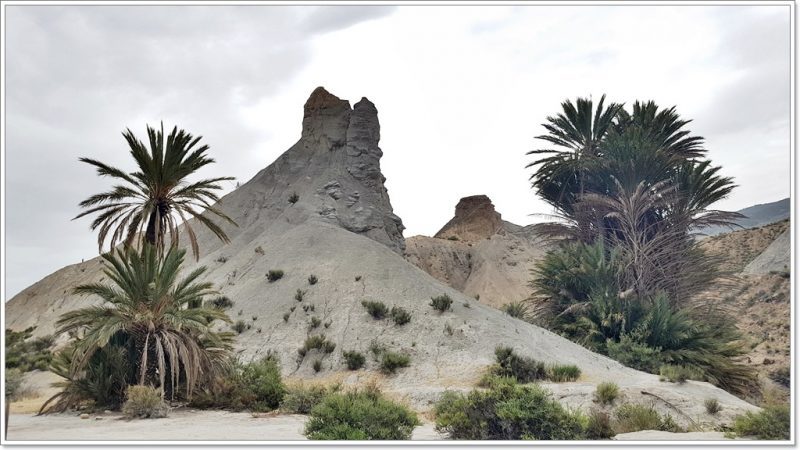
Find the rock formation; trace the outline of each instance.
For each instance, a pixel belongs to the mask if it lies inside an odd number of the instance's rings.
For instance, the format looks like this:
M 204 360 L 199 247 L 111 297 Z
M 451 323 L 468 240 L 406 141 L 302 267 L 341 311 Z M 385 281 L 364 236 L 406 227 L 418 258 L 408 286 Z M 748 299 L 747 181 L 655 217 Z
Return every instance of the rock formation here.
M 500 214 L 496 212 L 491 200 L 486 195 L 476 195 L 462 198 L 456 206 L 455 215 L 445 226 L 433 236 L 439 238 L 467 241 L 476 241 L 489 238 L 499 232 L 503 225 Z
M 288 378 L 357 384 L 375 380 L 388 394 L 404 400 L 420 410 L 428 409 L 444 389 L 471 389 L 494 359 L 494 348 L 510 344 L 521 354 L 548 363 L 576 364 L 584 374 L 578 382 L 547 384 L 559 399 L 571 406 L 590 407 L 596 383 L 614 380 L 628 401 L 649 401 L 653 398 L 665 399 L 655 406 L 684 425 L 699 419 L 716 424 L 755 407 L 707 383 L 690 381 L 682 385 L 659 382 L 658 376 L 636 371 L 543 329 L 511 317 L 436 280 L 400 256 L 404 246 L 401 220 L 393 214 L 380 169 L 379 130 L 375 106 L 364 98 L 353 107 L 319 87 L 305 105 L 301 139 L 255 177 L 223 198 L 217 206 L 239 224 L 224 227 L 232 242 L 223 244 L 207 230 L 198 232 L 201 260 L 187 262 L 187 272 L 200 264 L 209 268 L 203 276 L 235 303 L 228 315 L 251 325 L 237 337 L 236 351 L 244 362 L 273 351 L 280 357 L 282 372 Z M 17 330 L 36 324 L 36 335 L 51 333 L 59 315 L 97 300 L 72 296 L 71 289 L 78 283 L 102 280 L 101 263 L 97 258 L 57 271 L 11 299 L 6 305 L 6 327 Z M 375 344 L 410 355 L 411 365 L 392 376 L 382 376 L 368 349 Z M 399 327 L 389 320 L 373 320 L 360 303 L 367 299 L 406 309 L 411 315 L 411 322 Z M 312 349 L 302 356 L 297 352 L 309 336 L 323 336 L 336 346 L 331 354 Z M 343 351 L 358 351 L 368 356 L 365 370 L 346 371 Z M 514 253 L 509 240 L 498 240 L 495 235 L 472 246 Z M 451 309 L 440 314 L 428 305 L 432 296 L 449 295 L 453 301 Z M 724 408 L 717 417 L 705 417 L 702 401 L 709 397 L 716 397 Z M 504 224 L 500 236 L 528 239 L 525 229 Z M 275 268 L 285 271 L 282 279 L 270 283 L 264 274 Z M 307 278 L 313 274 L 319 281 L 310 286 Z M 320 360 L 322 371 L 312 368 Z
M 744 268 L 743 273 L 747 275 L 766 274 L 772 271 L 788 271 L 791 263 L 791 241 L 790 230 L 788 227 L 784 232 L 779 235 L 770 245 Z

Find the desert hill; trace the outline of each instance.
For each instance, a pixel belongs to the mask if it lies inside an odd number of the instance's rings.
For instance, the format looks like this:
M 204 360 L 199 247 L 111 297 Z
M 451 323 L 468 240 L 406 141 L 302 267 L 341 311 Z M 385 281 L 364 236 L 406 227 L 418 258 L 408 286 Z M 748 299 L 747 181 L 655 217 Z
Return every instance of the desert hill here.
M 197 234 L 202 256 L 197 264 L 210 268 L 204 278 L 217 285 L 222 294 L 235 301 L 228 314 L 248 325 L 238 338 L 237 351 L 244 361 L 274 351 L 280 356 L 283 374 L 296 379 L 337 380 L 352 385 L 375 379 L 390 394 L 424 410 L 443 390 L 471 388 L 493 360 L 498 345 L 512 345 L 519 353 L 547 363 L 577 364 L 583 372 L 577 383 L 547 383 L 559 400 L 571 406 L 588 407 L 597 382 L 615 381 L 628 401 L 654 402 L 657 409 L 674 417 L 680 424 L 718 424 L 755 407 L 708 383 L 690 381 L 680 385 L 660 381 L 658 376 L 633 370 L 541 328 L 509 316 L 441 282 L 403 258 L 402 221 L 393 213 L 380 168 L 379 127 L 376 107 L 365 98 L 353 106 L 318 87 L 305 104 L 301 137 L 297 143 L 252 179 L 222 199 L 218 206 L 240 225 L 224 227 L 232 242 L 224 245 L 204 229 Z M 99 258 L 59 270 L 15 296 L 6 305 L 6 326 L 17 331 L 36 324 L 36 335 L 51 333 L 60 313 L 92 303 L 91 299 L 74 297 L 70 291 L 76 284 L 102 278 Z M 411 365 L 392 376 L 380 375 L 369 356 L 366 370 L 346 371 L 341 352 L 355 349 L 366 354 L 376 345 L 410 355 Z M 389 320 L 374 320 L 361 305 L 362 300 L 383 301 L 388 307 L 401 306 L 411 313 L 411 322 L 400 327 Z M 309 336 L 321 336 L 336 346 L 328 353 L 313 349 L 301 357 L 298 350 Z M 452 309 L 440 314 L 429 306 L 431 297 L 445 294 L 453 298 Z M 503 224 L 504 233 L 522 243 L 530 240 L 526 230 Z M 716 417 L 706 414 L 702 401 L 713 396 L 724 406 Z M 269 270 L 283 270 L 283 277 L 271 282 L 265 277 Z M 492 245 L 492 236 L 472 245 Z M 318 373 L 311 367 L 319 360 L 323 368 Z M 319 281 L 312 285 L 307 279 L 313 273 Z M 499 241 L 506 250 L 510 241 Z
M 773 202 L 755 205 L 736 211 L 746 217 L 735 221 L 739 227 L 746 229 L 759 227 L 781 221 L 788 220 L 790 216 L 790 197 Z M 732 231 L 728 228 L 715 226 L 706 228 L 700 231 L 705 235 L 710 236 L 726 233 Z

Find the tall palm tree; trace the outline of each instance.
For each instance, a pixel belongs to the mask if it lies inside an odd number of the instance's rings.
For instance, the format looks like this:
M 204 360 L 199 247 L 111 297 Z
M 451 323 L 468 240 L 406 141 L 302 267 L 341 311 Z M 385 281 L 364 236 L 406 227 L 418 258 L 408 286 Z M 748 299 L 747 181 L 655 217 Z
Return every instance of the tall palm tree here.
M 92 231 L 99 228 L 98 245 L 100 253 L 107 238 L 110 234 L 110 249 L 114 248 L 118 242 L 123 242 L 127 248 L 139 237 L 163 252 L 167 234 L 172 245 L 178 245 L 178 225 L 183 221 L 195 259 L 199 259 L 199 250 L 195 233 L 187 219 L 194 218 L 205 226 L 225 243 L 229 242 L 229 238 L 219 225 L 209 218 L 206 211 L 227 222 L 236 225 L 234 221 L 212 205 L 220 199 L 214 191 L 221 189 L 220 182 L 235 179 L 231 177 L 219 177 L 190 182 L 186 179 L 201 168 L 215 161 L 204 154 L 210 148 L 206 144 L 195 148 L 201 139 L 175 126 L 165 141 L 162 122 L 161 131 L 148 126 L 149 149 L 128 129 L 123 133 L 139 171 L 128 173 L 120 169 L 90 158 L 79 158 L 84 162 L 96 167 L 99 176 L 108 176 L 122 182 L 109 191 L 93 195 L 79 204 L 85 210 L 74 219 L 91 214 L 98 214 L 91 226 Z
M 95 283 L 78 286 L 73 290 L 76 294 L 97 296 L 105 302 L 100 305 L 83 308 L 63 314 L 57 323 L 57 334 L 70 333 L 79 335 L 72 348 L 70 374 L 79 374 L 85 371 L 98 351 L 107 351 L 109 347 L 122 347 L 128 356 L 130 370 L 125 378 L 129 383 L 154 385 L 174 397 L 180 384 L 185 385 L 186 396 L 190 397 L 197 384 L 210 380 L 223 367 L 231 348 L 232 333 L 215 332 L 211 325 L 214 320 L 231 321 L 226 314 L 217 309 L 189 306 L 200 304 L 205 296 L 215 293 L 210 282 L 197 282 L 198 278 L 206 271 L 205 267 L 198 268 L 179 281 L 178 275 L 186 251 L 172 246 L 162 258 L 153 246 L 145 243 L 141 252 L 130 248 L 102 255 L 108 266 L 103 272 L 113 284 Z

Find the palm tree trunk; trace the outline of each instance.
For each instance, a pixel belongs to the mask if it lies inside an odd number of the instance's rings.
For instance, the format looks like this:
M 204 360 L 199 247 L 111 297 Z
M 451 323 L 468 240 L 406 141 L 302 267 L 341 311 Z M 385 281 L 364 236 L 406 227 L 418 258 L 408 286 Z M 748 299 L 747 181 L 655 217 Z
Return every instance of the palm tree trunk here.
M 156 234 L 156 230 L 157 210 L 155 210 L 149 215 L 148 223 L 145 234 L 145 238 L 148 243 L 155 246 L 157 238 Z

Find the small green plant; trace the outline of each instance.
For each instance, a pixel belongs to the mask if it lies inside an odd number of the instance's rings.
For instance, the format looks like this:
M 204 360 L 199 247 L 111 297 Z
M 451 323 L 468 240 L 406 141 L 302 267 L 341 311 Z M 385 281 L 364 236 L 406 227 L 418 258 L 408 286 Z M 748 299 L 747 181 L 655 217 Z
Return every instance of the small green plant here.
M 295 294 L 294 299 L 299 302 L 302 302 L 304 298 L 306 291 L 299 289 L 297 289 Z
M 557 382 L 569 382 L 577 380 L 580 376 L 581 372 L 580 368 L 574 365 L 554 365 L 549 367 L 548 367 L 546 376 L 550 380 Z
M 311 305 L 308 305 L 309 310 L 312 312 L 316 311 L 315 310 L 315 305 L 313 304 L 309 304 Z
M 383 373 L 389 374 L 393 374 L 400 368 L 408 367 L 410 364 L 410 357 L 405 354 L 389 351 L 384 351 L 381 357 L 380 368 Z
M 444 331 L 446 335 L 452 336 L 454 332 L 454 331 L 450 323 L 446 323 L 444 327 Z
M 223 310 L 230 309 L 235 303 L 226 296 L 219 296 L 210 301 L 210 305 L 216 309 Z
M 290 312 L 294 312 L 296 308 L 296 306 L 292 306 L 291 308 L 290 306 Z
M 614 403 L 617 398 L 619 394 L 619 389 L 618 385 L 612 382 L 603 382 L 598 384 L 594 395 L 595 401 L 601 404 L 605 405 L 609 405 Z
M 243 310 L 240 309 L 237 314 L 237 316 L 242 316 L 243 314 Z
M 23 389 L 24 379 L 22 371 L 16 368 L 11 369 L 6 369 L 5 374 L 5 396 L 8 402 L 18 399 Z
M 234 362 L 224 369 L 214 384 L 214 388 L 205 388 L 192 397 L 191 406 L 202 408 L 227 409 L 236 411 L 249 410 L 255 412 L 270 411 L 278 407 L 285 393 L 285 387 L 282 381 L 277 358 L 271 351 L 264 358 L 245 364 Z
M 262 256 L 266 253 L 265 252 L 261 246 L 257 246 L 254 250 L 255 253 Z
M 362 276 L 361 275 L 357 275 L 356 277 L 355 275 L 355 281 L 357 282 L 361 280 L 362 278 Z
M 685 431 L 675 424 L 672 418 L 668 415 L 663 417 L 651 406 L 626 403 L 617 408 L 615 412 L 615 424 L 614 426 L 616 434 L 634 432 L 644 430 L 656 430 L 674 432 L 681 432 Z
M 411 320 L 411 315 L 408 311 L 401 307 L 393 306 L 391 310 L 390 314 L 393 320 L 396 325 L 401 326 L 410 322 Z
M 283 318 L 284 322 L 288 322 L 288 321 L 290 317 L 290 313 L 284 313 Z
M 216 260 L 216 262 L 223 263 L 223 264 L 227 262 L 228 261 L 228 257 L 223 255 L 223 256 L 218 257 Z
M 241 334 L 247 329 L 247 325 L 243 320 L 239 320 L 232 325 L 232 328 L 237 334 Z
M 309 285 L 314 285 L 318 282 L 318 278 L 316 275 L 312 274 L 313 275 L 309 275 L 308 280 Z
M 288 387 L 280 405 L 280 410 L 285 413 L 294 414 L 307 414 L 331 392 L 331 389 L 325 387 L 320 385 L 314 385 L 306 386 L 301 384 L 292 387 Z
M 495 355 L 497 363 L 490 368 L 490 373 L 502 377 L 513 377 L 517 382 L 526 383 L 546 378 L 546 371 L 544 363 L 522 356 L 516 354 L 511 347 L 502 346 L 495 349 Z
M 453 241 L 459 241 L 459 238 L 456 236 L 450 236 L 446 239 Z
M 274 282 L 280 279 L 284 276 L 284 274 L 283 270 L 269 270 L 267 274 L 267 278 L 270 283 Z
M 528 307 L 522 302 L 514 302 L 503 305 L 501 309 L 507 314 L 512 317 L 517 318 L 522 320 L 526 320 L 529 314 Z
M 471 308 L 471 306 L 468 302 L 464 302 L 463 305 L 466 308 Z
M 343 393 L 335 393 L 327 396 L 311 410 L 305 429 L 305 435 L 312 440 L 409 440 L 413 430 L 420 422 L 414 412 L 385 398 L 378 390 L 373 389 Z
M 316 349 L 328 354 L 333 352 L 336 346 L 334 342 L 328 341 L 323 333 L 322 335 L 309 336 L 304 343 L 304 346 L 300 349 L 305 351 L 300 355 L 305 357 L 305 352 L 310 351 L 308 350 Z
M 722 408 L 719 402 L 716 398 L 708 398 L 704 400 L 704 405 L 707 413 L 711 415 L 716 415 Z
M 257 328 L 256 332 L 260 334 L 261 332 L 262 334 L 262 328 L 260 327 L 258 328 Z
M 359 352 L 355 351 L 344 351 L 343 354 L 347 368 L 350 370 L 357 370 L 363 367 L 365 363 L 365 358 L 363 354 Z
M 313 362 L 313 366 L 312 366 L 315 372 L 320 372 L 320 371 L 322 368 L 322 361 L 319 359 L 318 359 Z
M 661 381 L 667 381 L 681 384 L 690 379 L 699 378 L 695 372 L 687 367 L 675 365 L 662 365 L 659 370 Z
M 50 335 L 38 338 L 33 338 L 32 335 L 36 327 L 30 327 L 22 331 L 16 332 L 9 329 L 5 330 L 5 364 L 7 369 L 17 368 L 23 373 L 28 371 L 37 370 L 45 371 L 49 369 L 53 356 L 50 350 L 54 343 L 54 338 Z
M 309 326 L 309 330 L 315 329 L 316 328 L 321 324 L 321 320 L 315 316 L 314 315 L 311 319 Z
M 376 362 L 380 360 L 380 355 L 386 351 L 386 348 L 376 340 L 372 340 L 369 345 L 368 349 L 371 354 L 372 352 L 373 358 Z
M 332 320 L 329 320 L 327 321 L 323 324 L 325 329 L 329 328 L 332 323 Z
M 607 412 L 601 411 L 595 408 L 592 408 L 587 415 L 584 432 L 585 434 L 585 438 L 591 440 L 598 440 L 609 439 L 615 435 L 611 422 L 611 417 Z
M 431 298 L 430 306 L 441 313 L 450 310 L 452 304 L 452 300 L 447 293 L 439 296 Z
M 126 394 L 126 400 L 122 407 L 122 412 L 125 417 L 130 419 L 137 418 L 162 418 L 167 416 L 169 408 L 163 400 L 159 390 L 150 386 L 138 385 L 132 385 L 128 387 Z
M 373 318 L 377 320 L 383 319 L 389 311 L 387 306 L 383 302 L 375 301 L 369 301 L 365 300 L 361 302 L 362 305 Z
M 259 316 L 253 315 L 252 317 L 252 321 L 257 321 L 258 317 Z
M 308 312 L 309 306 L 307 305 L 303 305 L 303 310 L 304 312 Z
M 289 196 L 288 201 L 289 203 L 294 204 L 298 201 L 299 201 L 299 195 L 295 192 Z
M 764 407 L 759 413 L 748 412 L 743 415 L 737 416 L 734 420 L 733 429 L 736 434 L 740 436 L 755 436 L 759 439 L 764 440 L 789 440 L 791 437 L 790 433 L 791 427 L 791 414 L 789 405 L 774 405 Z

